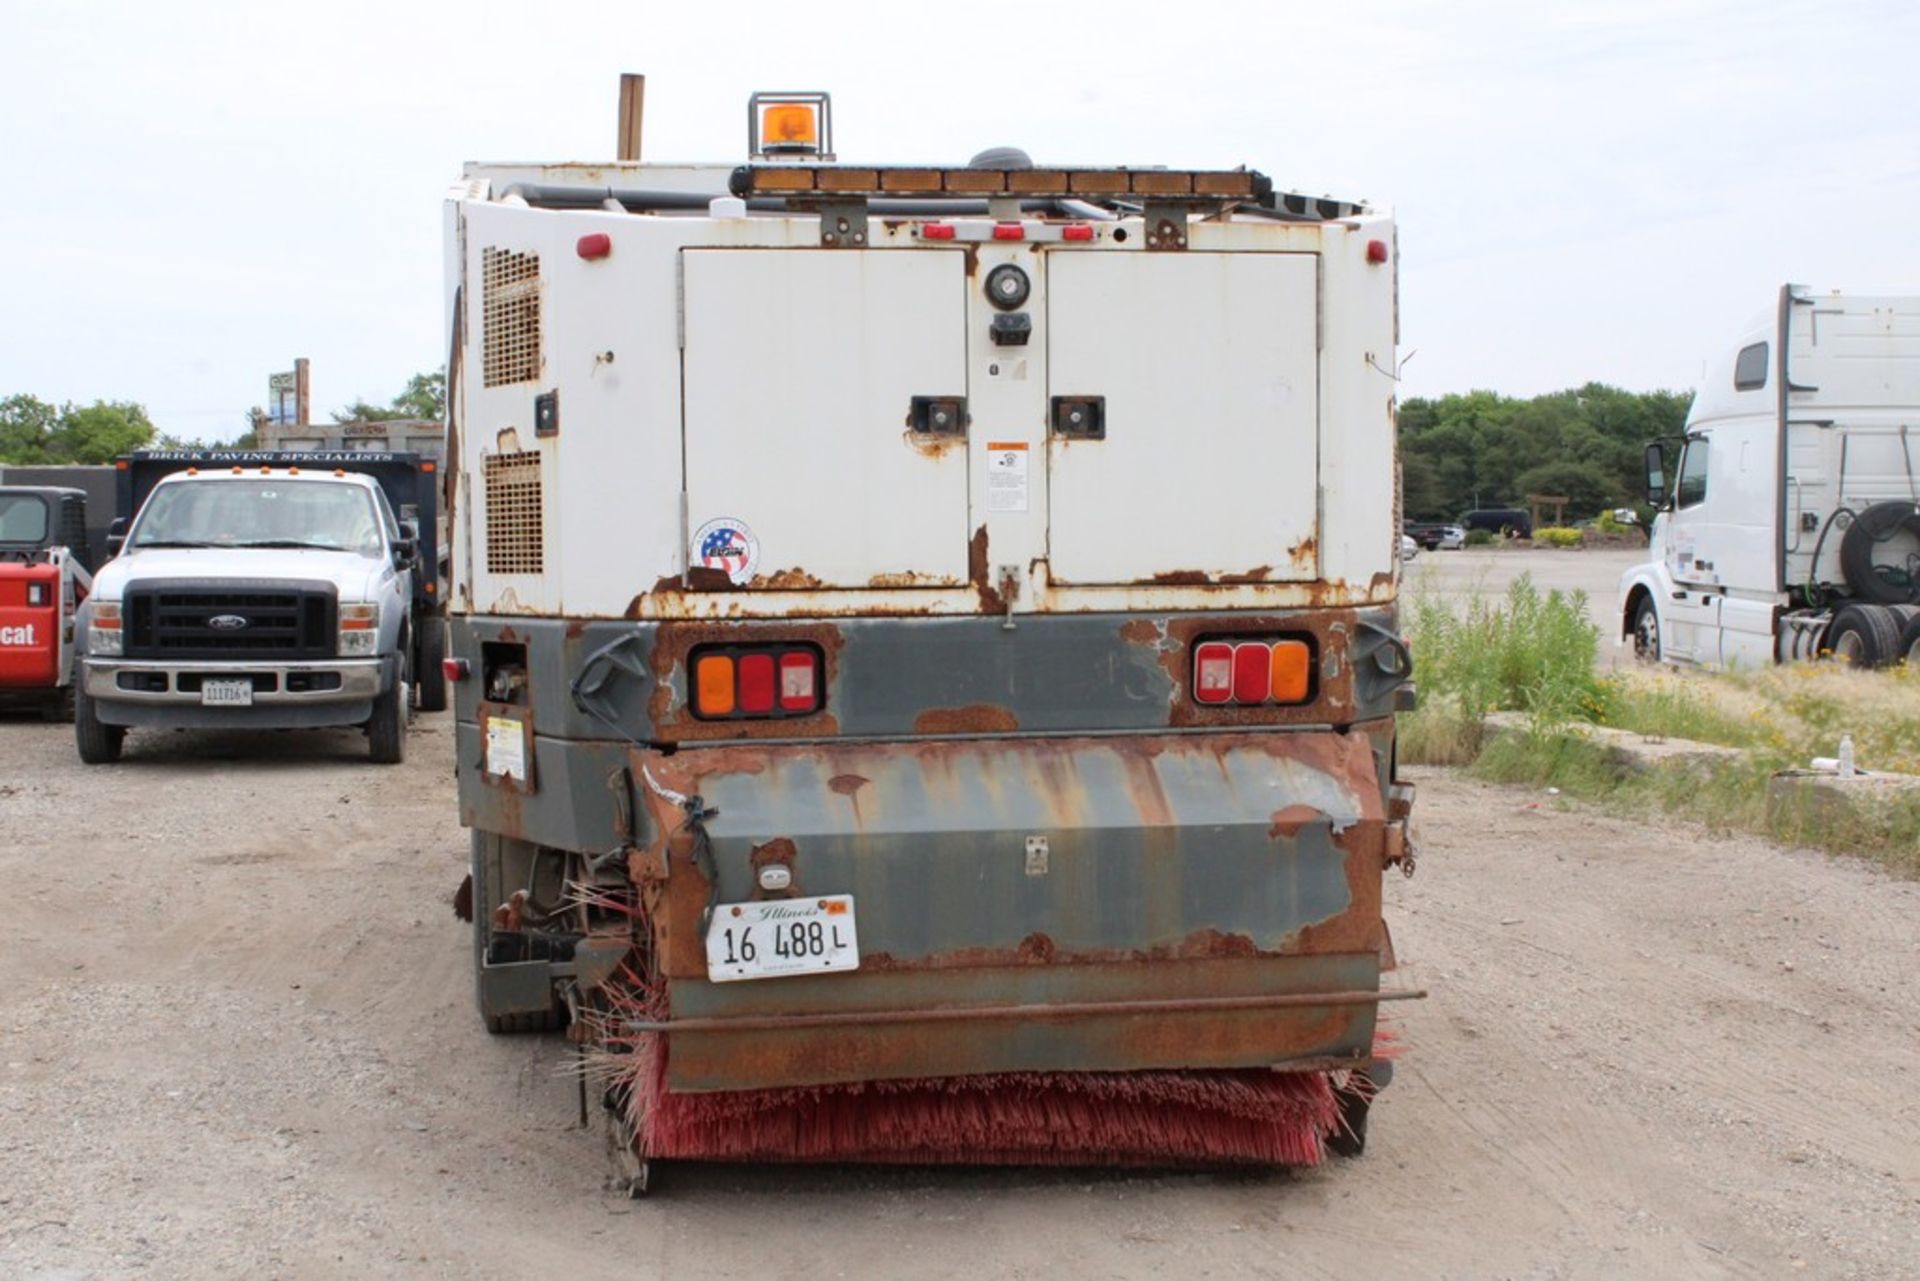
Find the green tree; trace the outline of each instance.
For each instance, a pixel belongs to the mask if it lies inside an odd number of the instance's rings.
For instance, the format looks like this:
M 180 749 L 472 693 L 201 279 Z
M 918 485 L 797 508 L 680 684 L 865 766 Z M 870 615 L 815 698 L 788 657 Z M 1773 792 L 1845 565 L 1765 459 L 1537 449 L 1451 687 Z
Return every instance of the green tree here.
M 439 420 L 444 417 L 445 395 L 445 370 L 414 374 L 405 388 L 389 405 L 381 406 L 361 399 L 333 412 L 332 417 L 336 423 L 383 421 L 405 418 Z
M 149 444 L 157 432 L 142 405 L 130 402 L 97 401 L 84 408 L 68 405 L 63 408 L 61 422 L 48 449 L 50 462 L 77 464 L 102 464 L 112 462 L 116 457 Z
M 60 413 L 56 406 L 28 394 L 18 394 L 0 401 L 0 463 L 32 464 L 45 462 L 47 444 L 58 425 Z
M 0 401 L 0 462 L 19 464 L 99 464 L 111 462 L 118 455 L 146 445 L 154 439 L 155 429 L 143 406 L 133 402 L 97 401 L 83 407 L 70 402 L 58 407 L 24 393 Z

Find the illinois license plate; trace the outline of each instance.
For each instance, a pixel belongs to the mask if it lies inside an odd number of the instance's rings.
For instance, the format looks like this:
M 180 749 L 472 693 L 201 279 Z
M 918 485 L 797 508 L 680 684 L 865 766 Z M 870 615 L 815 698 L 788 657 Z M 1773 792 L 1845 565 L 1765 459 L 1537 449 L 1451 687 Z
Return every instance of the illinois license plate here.
M 853 898 L 848 895 L 716 905 L 706 938 L 709 979 L 718 982 L 829 972 L 849 972 L 858 969 L 858 951 Z
M 253 686 L 250 679 L 208 679 L 203 681 L 201 691 L 202 705 L 235 706 L 250 706 L 253 700 Z

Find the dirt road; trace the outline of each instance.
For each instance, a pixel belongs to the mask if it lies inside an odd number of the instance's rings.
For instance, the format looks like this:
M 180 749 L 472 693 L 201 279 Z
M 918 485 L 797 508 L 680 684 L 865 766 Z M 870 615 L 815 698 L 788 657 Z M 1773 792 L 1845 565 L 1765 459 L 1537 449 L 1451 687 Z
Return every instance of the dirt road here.
M 604 1193 L 603 1127 L 578 1131 L 566 1047 L 555 1038 L 489 1039 L 471 1015 L 467 936 L 444 906 L 467 857 L 451 800 L 448 720 L 425 717 L 404 768 L 369 767 L 358 736 L 134 738 L 120 767 L 78 766 L 66 728 L 0 722 L 0 878 L 9 898 L 0 969 L 0 1277 L 312 1275 L 318 1276 L 1515 1277 L 1914 1277 L 1920 1256 L 1920 888 L 1847 861 L 1601 819 L 1542 797 L 1429 772 L 1422 778 L 1420 875 L 1388 887 L 1404 980 L 1435 993 L 1397 1018 L 1407 1055 L 1376 1111 L 1367 1155 L 1303 1173 L 1269 1175 L 679 1168 L 656 1199 L 634 1204 Z

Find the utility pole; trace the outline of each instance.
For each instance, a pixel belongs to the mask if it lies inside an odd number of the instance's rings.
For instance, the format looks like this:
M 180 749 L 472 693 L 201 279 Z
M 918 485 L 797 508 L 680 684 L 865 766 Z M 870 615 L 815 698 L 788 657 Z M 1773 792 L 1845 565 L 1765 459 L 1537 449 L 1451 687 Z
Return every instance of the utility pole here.
M 644 98 L 644 74 L 623 73 L 620 78 L 619 112 L 617 126 L 616 160 L 638 162 L 641 157 L 642 122 Z
M 310 421 L 310 361 L 306 358 L 297 358 L 295 362 L 295 420 L 297 425 L 305 427 Z

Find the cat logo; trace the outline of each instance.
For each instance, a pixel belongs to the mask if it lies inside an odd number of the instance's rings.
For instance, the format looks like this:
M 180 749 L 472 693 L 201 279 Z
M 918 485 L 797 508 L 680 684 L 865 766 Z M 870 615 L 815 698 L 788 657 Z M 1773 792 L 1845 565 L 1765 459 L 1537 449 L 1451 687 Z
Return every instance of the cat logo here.
M 19 647 L 30 647 L 38 644 L 34 625 L 29 624 L 24 626 L 0 627 L 0 646 Z

